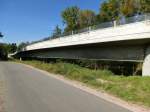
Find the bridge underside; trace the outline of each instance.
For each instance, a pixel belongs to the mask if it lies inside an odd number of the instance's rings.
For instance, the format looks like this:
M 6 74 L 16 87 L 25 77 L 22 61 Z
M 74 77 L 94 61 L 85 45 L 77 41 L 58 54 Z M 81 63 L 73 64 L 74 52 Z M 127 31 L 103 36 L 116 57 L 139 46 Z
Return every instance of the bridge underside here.
M 140 40 L 134 43 L 130 41 L 131 42 L 120 42 L 106 43 L 96 44 L 82 45 L 74 46 L 60 47 L 54 48 L 40 49 L 31 51 L 27 51 L 21 52 L 17 54 L 17 57 L 28 58 L 28 57 L 37 58 L 56 58 L 73 59 L 90 59 L 107 60 L 125 61 L 143 61 L 144 59 L 146 50 L 149 42 L 147 41 L 141 43 Z
M 16 57 L 21 58 L 54 58 L 73 59 L 93 59 L 100 60 L 117 61 L 127 61 L 140 62 L 144 62 L 144 65 L 143 70 L 148 72 L 142 72 L 145 74 L 149 73 L 150 75 L 150 71 L 148 67 L 150 62 L 145 60 L 149 53 L 148 51 L 149 47 L 150 40 L 144 39 L 146 40 L 137 40 L 118 42 L 95 44 L 82 45 L 74 46 L 61 47 L 53 48 L 40 49 L 36 50 L 20 52 L 16 54 Z

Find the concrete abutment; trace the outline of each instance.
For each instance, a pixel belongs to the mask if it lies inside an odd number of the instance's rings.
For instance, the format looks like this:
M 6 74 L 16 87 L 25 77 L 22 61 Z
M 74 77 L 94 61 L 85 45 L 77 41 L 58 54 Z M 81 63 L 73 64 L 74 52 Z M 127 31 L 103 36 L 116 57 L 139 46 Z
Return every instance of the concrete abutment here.
M 150 76 L 150 45 L 149 45 L 146 50 L 145 55 L 144 61 L 143 64 L 142 72 L 142 76 Z

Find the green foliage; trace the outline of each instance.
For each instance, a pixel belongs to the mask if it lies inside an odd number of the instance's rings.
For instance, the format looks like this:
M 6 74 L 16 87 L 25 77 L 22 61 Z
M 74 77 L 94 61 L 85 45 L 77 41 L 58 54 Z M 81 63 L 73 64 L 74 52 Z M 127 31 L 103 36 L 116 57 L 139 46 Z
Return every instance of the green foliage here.
M 62 13 L 62 17 L 65 24 L 66 24 L 65 33 L 68 32 L 81 29 L 82 28 L 88 27 L 94 25 L 96 21 L 96 16 L 95 12 L 94 12 L 90 10 L 80 10 L 77 6 L 73 6 L 73 7 L 66 8 Z
M 19 51 L 23 50 L 26 46 L 27 44 L 28 46 L 29 42 L 24 42 L 20 43 L 17 47 L 17 51 Z
M 96 20 L 96 16 L 95 12 L 94 12 L 90 10 L 82 10 L 80 11 L 79 20 L 80 28 L 83 28 L 88 27 L 94 25 Z
M 7 56 L 8 52 L 5 44 L 0 44 L 0 60 L 6 60 L 7 58 Z
M 54 30 L 52 37 L 53 38 L 59 38 L 57 37 L 61 36 L 62 31 L 59 27 L 58 25 L 57 25 Z
M 140 6 L 139 2 L 136 1 L 138 0 L 122 0 L 121 6 L 120 9 L 122 14 L 127 17 L 133 16 L 139 12 L 139 4 Z
M 17 47 L 16 43 L 11 43 L 13 44 L 6 44 L 6 48 L 8 53 L 13 53 L 17 51 Z
M 3 36 L 1 32 L 0 33 L 0 38 L 4 37 Z
M 100 12 L 100 18 L 101 18 L 103 22 L 108 21 L 112 21 L 118 19 L 120 12 L 120 0 L 110 0 L 106 2 L 105 2 L 101 5 Z
M 140 0 L 140 11 L 143 13 L 150 13 L 150 0 Z
M 17 48 L 17 45 L 14 43 L 10 44 L 0 44 L 1 46 L 2 51 L 6 52 L 7 53 L 12 53 L 16 52 Z
M 120 18 L 120 16 L 130 17 L 136 15 L 136 14 L 145 13 L 150 13 L 150 1 L 148 0 L 108 0 L 101 4 L 100 13 L 98 16 L 99 19 L 98 20 L 102 22 L 108 21 L 112 21 L 112 20 Z
M 65 32 L 72 31 L 78 29 L 79 25 L 78 21 L 79 19 L 80 9 L 76 6 L 72 6 L 74 7 L 70 7 L 64 10 L 61 15 L 62 15 L 63 21 L 67 26 L 66 25 Z

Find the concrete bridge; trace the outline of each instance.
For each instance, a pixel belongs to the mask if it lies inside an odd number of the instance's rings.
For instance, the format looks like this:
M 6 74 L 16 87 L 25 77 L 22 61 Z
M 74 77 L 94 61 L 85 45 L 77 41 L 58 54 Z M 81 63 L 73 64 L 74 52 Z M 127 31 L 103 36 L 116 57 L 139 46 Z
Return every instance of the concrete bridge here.
M 17 57 L 26 58 L 54 58 L 75 59 L 95 59 L 99 60 L 120 61 L 128 61 L 139 62 L 143 62 L 143 69 L 142 74 L 143 76 L 150 75 L 150 20 L 149 16 L 141 16 L 144 18 L 137 20 L 137 19 L 131 22 L 125 23 L 124 23 L 117 25 L 117 21 L 116 23 L 115 21 L 111 27 L 96 29 L 91 30 L 91 28 L 90 27 L 88 31 L 59 38 L 55 39 L 48 40 L 31 44 L 25 47 L 23 51 L 17 53 L 16 55 Z

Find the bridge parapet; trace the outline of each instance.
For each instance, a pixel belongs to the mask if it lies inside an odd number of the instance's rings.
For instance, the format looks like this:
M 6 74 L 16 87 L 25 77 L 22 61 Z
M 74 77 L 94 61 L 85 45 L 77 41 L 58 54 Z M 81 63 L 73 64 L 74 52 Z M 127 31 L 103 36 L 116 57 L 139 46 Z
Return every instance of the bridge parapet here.
M 130 40 L 134 40 L 141 39 L 150 38 L 150 24 L 149 26 L 148 22 L 142 21 L 140 22 L 132 23 L 118 26 L 116 27 L 112 27 L 103 29 L 95 30 L 87 32 L 86 32 L 79 34 L 71 35 L 66 37 L 54 39 L 32 44 L 27 46 L 26 49 L 27 50 L 34 50 L 39 49 L 50 48 L 66 46 L 79 45 L 90 44 L 108 42 L 123 41 Z

